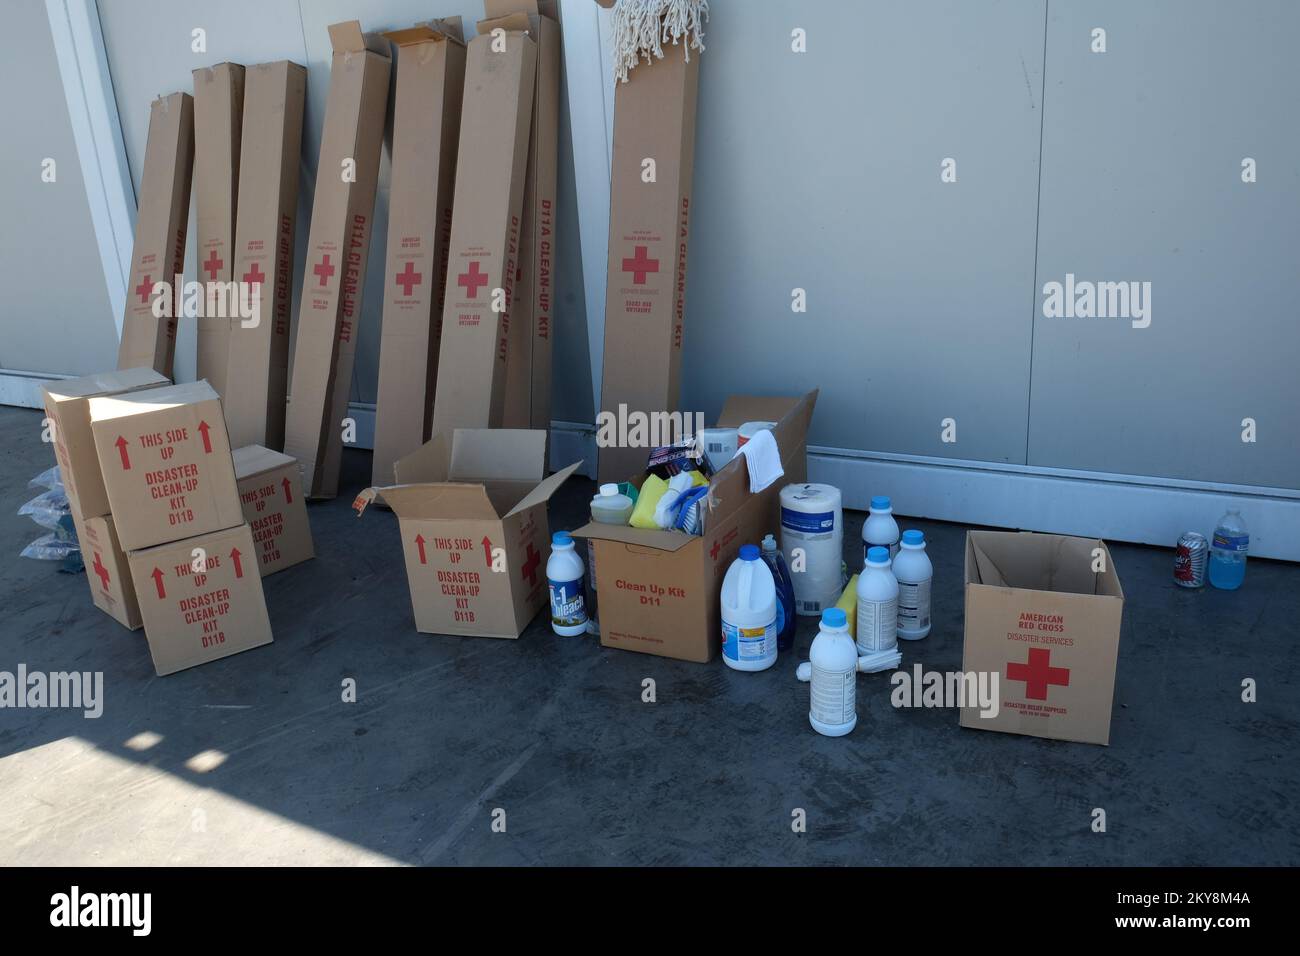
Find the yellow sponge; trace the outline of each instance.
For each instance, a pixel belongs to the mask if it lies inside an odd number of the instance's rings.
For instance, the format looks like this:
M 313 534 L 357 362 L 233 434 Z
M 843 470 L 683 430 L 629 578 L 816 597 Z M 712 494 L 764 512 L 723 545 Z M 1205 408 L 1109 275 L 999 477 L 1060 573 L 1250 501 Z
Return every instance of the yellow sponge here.
M 667 482 L 653 474 L 648 476 L 643 483 L 629 522 L 632 527 L 657 530 L 659 526 L 655 523 L 654 516 L 658 502 L 669 488 Z
M 845 612 L 849 634 L 856 639 L 856 614 L 857 602 L 856 589 L 859 575 L 855 574 L 851 577 L 837 602 L 835 606 Z

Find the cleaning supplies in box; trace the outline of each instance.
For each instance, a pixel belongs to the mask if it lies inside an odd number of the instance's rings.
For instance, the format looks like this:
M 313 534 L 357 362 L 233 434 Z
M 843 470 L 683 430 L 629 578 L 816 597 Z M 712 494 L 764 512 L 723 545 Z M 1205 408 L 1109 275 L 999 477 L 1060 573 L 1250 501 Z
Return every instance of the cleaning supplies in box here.
M 843 517 L 841 493 L 837 488 L 826 484 L 806 483 L 786 486 L 780 492 L 781 524 L 781 548 L 787 564 L 792 572 L 797 612 L 802 615 L 819 616 L 824 609 L 835 605 L 843 584 Z
M 590 511 L 591 520 L 596 523 L 627 526 L 635 505 L 632 497 L 622 492 L 617 484 L 607 483 L 601 485 L 598 494 L 591 500 Z M 599 634 L 595 548 L 594 540 L 588 539 L 586 570 L 588 610 L 588 633 Z

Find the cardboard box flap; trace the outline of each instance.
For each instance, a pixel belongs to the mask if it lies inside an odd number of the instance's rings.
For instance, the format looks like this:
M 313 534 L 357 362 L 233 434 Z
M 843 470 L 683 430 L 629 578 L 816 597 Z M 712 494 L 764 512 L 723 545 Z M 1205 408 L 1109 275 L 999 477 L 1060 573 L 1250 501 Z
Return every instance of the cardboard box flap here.
M 975 574 L 972 583 L 1001 587 L 1054 592 L 1122 597 L 1122 593 L 1116 594 L 1118 583 L 1108 560 L 1108 580 L 1103 584 L 1101 574 L 1092 570 L 1094 549 L 1105 546 L 1097 539 L 1035 534 L 1027 532 L 988 532 L 972 531 L 970 537 Z
M 144 387 L 170 384 L 170 379 L 151 368 L 133 368 L 95 374 L 68 380 L 64 382 L 51 382 L 42 386 L 45 393 L 53 399 L 82 398 L 127 391 Z
M 545 476 L 546 432 L 539 430 L 513 429 L 459 429 L 454 429 L 447 478 L 457 481 L 526 481 L 535 483 Z
M 497 19 L 513 13 L 519 13 L 536 15 L 540 13 L 537 0 L 483 0 L 486 19 Z
M 351 20 L 327 26 L 334 55 L 370 52 L 388 58 L 389 54 L 388 42 L 381 35 L 363 33 L 359 21 Z
M 531 26 L 527 14 L 519 13 L 514 13 L 499 17 L 485 19 L 477 22 L 477 30 L 479 34 L 488 34 L 493 30 L 499 28 L 504 30 L 508 33 L 527 34 L 531 32 Z
M 418 24 L 409 28 L 384 32 L 384 36 L 399 48 L 424 44 L 444 42 L 448 40 L 463 44 L 459 17 Z
M 124 394 L 98 398 L 92 406 L 91 415 L 93 421 L 102 421 L 144 412 L 218 399 L 217 394 L 205 380 L 185 384 L 154 388 Z
M 422 483 L 368 488 L 359 493 L 352 506 L 359 517 L 368 505 L 378 499 L 388 505 L 400 518 L 427 519 L 449 518 L 479 520 L 498 520 L 499 513 L 489 496 L 487 489 L 481 484 L 445 483 Z
M 572 532 L 572 536 L 618 542 L 628 545 L 667 552 L 676 552 L 692 542 L 702 540 L 700 536 L 687 534 L 676 530 L 654 530 L 637 528 L 626 526 L 592 522 Z
M 249 445 L 233 450 L 232 455 L 237 479 L 242 479 L 296 463 L 296 459 L 282 453 L 257 445 Z
M 538 504 L 546 502 L 564 482 L 570 476 L 578 469 L 582 463 L 581 459 L 551 476 L 538 484 L 509 511 L 504 517 L 508 517 L 526 510 Z M 538 432 L 534 434 L 545 434 Z

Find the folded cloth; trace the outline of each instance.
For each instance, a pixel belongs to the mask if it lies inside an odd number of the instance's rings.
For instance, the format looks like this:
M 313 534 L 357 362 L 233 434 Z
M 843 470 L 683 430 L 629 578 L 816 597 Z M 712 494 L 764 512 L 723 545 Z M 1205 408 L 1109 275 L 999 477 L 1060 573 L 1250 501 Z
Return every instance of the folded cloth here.
M 659 528 L 654 519 L 656 507 L 659 501 L 668 489 L 668 483 L 655 475 L 648 475 L 643 483 L 632 514 L 629 520 L 630 526 L 646 529 L 654 529 Z
M 738 455 L 746 458 L 751 493 L 761 492 L 781 478 L 784 474 L 778 447 L 772 429 L 762 429 L 738 450 Z

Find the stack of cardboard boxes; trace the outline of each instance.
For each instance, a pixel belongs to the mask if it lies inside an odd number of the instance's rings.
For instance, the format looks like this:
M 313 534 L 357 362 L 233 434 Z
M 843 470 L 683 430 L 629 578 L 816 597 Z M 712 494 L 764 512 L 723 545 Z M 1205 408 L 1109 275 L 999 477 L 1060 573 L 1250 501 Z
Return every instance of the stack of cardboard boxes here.
M 205 382 L 92 396 L 88 402 L 90 430 L 106 495 L 127 560 L 155 669 L 160 676 L 271 642 L 271 633 L 251 530 L 244 520 L 226 428 L 217 393 Z

